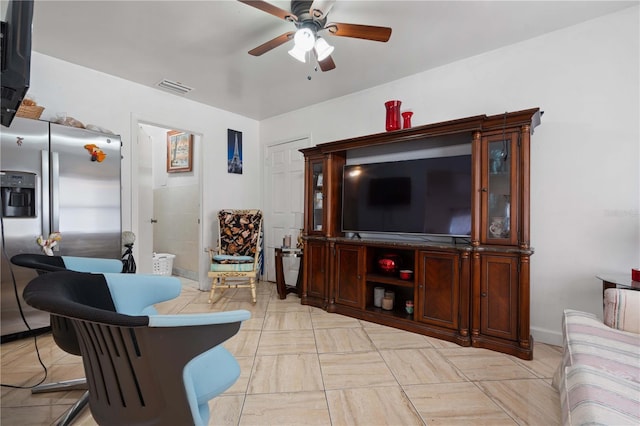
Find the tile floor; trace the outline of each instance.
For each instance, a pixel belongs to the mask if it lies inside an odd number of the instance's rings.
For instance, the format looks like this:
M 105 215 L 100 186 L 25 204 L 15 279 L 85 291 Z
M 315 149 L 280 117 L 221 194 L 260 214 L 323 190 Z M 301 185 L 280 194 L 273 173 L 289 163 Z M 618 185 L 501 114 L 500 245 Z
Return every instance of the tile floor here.
M 555 425 L 561 422 L 558 393 L 550 385 L 553 373 L 561 358 L 561 348 L 543 344 L 535 344 L 533 361 L 525 361 L 506 355 L 482 349 L 460 347 L 451 343 L 343 316 L 300 304 L 296 296 L 290 293 L 285 300 L 279 300 L 273 283 L 259 282 L 257 305 L 251 305 L 249 289 L 228 289 L 212 308 L 207 303 L 208 294 L 198 290 L 196 283 L 184 280 L 181 297 L 157 306 L 162 313 L 197 312 L 216 310 L 249 309 L 253 317 L 244 323 L 240 332 L 224 345 L 238 358 L 242 370 L 241 377 L 231 388 L 211 402 L 211 425 L 505 425 Z M 81 395 L 81 391 L 48 393 L 32 395 L 28 389 L 13 389 L 2 387 L 0 425 L 51 425 Z M 27 385 L 37 383 L 44 374 L 35 356 L 33 338 L 1 345 L 1 383 Z M 37 338 L 41 358 L 49 370 L 47 382 L 83 377 L 80 358 L 66 354 L 56 347 L 49 334 Z M 96 425 L 87 408 L 74 424 L 81 425 Z

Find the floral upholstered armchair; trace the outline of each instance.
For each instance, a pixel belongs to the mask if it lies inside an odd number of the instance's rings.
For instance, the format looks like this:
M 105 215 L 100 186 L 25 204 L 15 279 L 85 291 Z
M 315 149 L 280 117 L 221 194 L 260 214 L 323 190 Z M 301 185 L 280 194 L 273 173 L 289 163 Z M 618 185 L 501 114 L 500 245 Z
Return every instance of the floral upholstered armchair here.
M 263 216 L 261 210 L 221 210 L 218 214 L 218 248 L 210 251 L 211 259 L 211 264 L 208 276 L 213 280 L 208 303 L 213 303 L 216 289 L 239 288 L 251 288 L 252 303 L 256 303 L 256 281 L 261 268 L 262 257 L 261 252 L 261 245 Z M 248 278 L 248 283 L 243 281 Z M 230 283 L 226 279 L 231 279 Z

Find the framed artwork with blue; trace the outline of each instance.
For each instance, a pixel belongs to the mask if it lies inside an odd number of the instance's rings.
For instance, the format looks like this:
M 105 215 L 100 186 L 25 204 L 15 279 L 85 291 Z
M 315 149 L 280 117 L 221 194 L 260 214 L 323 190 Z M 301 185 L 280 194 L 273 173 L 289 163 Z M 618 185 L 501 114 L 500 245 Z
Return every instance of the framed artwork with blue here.
M 241 174 L 243 170 L 242 149 L 242 132 L 228 129 L 228 173 Z

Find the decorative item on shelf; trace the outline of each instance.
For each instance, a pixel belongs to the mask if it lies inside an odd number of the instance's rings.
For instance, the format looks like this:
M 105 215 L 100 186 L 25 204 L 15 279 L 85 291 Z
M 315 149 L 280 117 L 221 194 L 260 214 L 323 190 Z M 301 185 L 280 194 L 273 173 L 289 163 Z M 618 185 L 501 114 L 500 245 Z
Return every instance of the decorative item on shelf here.
M 378 267 L 381 273 L 386 274 L 395 274 L 400 269 L 401 263 L 401 257 L 397 254 L 393 254 L 389 253 L 381 256 L 378 260 Z
M 290 248 L 291 246 L 291 235 L 285 235 L 283 238 L 283 248 Z
M 401 115 L 400 111 L 401 101 L 397 100 L 393 100 L 385 102 L 386 112 L 386 131 L 392 131 L 400 129 L 401 127 L 400 119 Z
M 633 268 L 631 272 L 632 272 L 632 281 L 640 281 L 640 268 Z
M 413 277 L 413 271 L 408 269 L 403 269 L 405 270 L 400 270 L 400 278 L 404 280 L 411 280 Z
M 392 297 L 390 296 L 385 295 L 382 301 L 382 309 L 385 310 L 392 310 L 394 302 Z
M 405 305 L 405 309 L 408 314 L 412 314 L 414 310 L 414 304 L 412 300 L 407 300 Z
M 382 301 L 384 297 L 385 292 L 383 287 L 375 287 L 374 290 L 374 296 L 373 305 L 376 307 L 381 307 L 382 305 Z
M 384 296 L 383 301 L 385 297 L 386 298 L 390 298 L 392 303 L 391 302 L 392 306 L 395 304 L 395 292 L 393 291 L 385 290 L 384 292 Z
M 506 154 L 504 150 L 500 149 L 492 149 L 490 155 L 490 170 L 492 174 L 504 173 L 504 162 L 506 159 Z
M 491 223 L 489 227 L 489 232 L 493 238 L 501 238 L 505 237 L 508 233 L 508 220 L 504 217 L 493 217 Z
M 401 113 L 403 120 L 403 129 L 406 129 L 411 128 L 411 118 L 413 114 L 414 113 L 410 111 L 406 111 Z

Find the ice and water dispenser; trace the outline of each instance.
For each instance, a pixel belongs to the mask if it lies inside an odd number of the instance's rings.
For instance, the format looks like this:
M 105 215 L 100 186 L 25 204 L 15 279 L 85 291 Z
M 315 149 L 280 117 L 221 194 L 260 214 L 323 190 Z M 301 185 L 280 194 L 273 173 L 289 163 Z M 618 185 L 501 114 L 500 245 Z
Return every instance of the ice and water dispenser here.
M 11 171 L 2 171 L 0 174 L 0 183 L 3 217 L 7 218 L 14 217 L 36 217 L 36 198 L 35 194 L 36 188 L 36 174 L 27 172 Z

